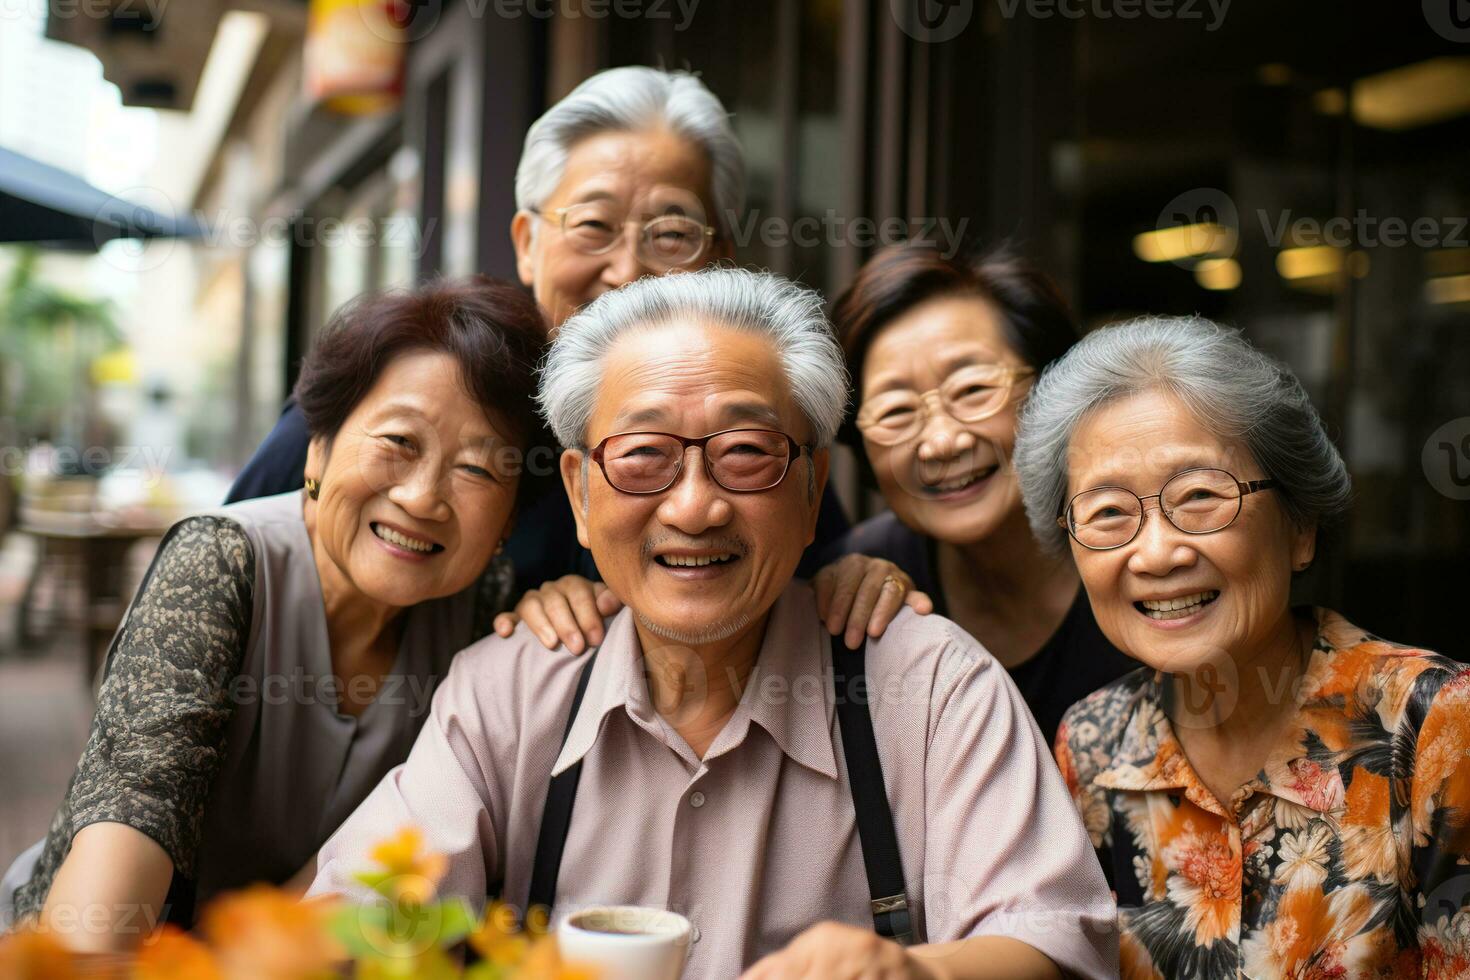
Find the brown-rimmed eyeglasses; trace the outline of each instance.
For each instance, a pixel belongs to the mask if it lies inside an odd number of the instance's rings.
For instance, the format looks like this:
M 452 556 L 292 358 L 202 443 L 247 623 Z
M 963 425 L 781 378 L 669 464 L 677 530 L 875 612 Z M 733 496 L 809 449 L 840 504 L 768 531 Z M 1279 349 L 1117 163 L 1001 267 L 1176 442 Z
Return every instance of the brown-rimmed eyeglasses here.
M 912 439 L 920 433 L 926 420 L 941 410 L 961 423 L 977 422 L 996 414 L 1008 403 L 1015 385 L 1036 373 L 1030 369 L 1001 364 L 975 364 L 958 369 L 945 378 L 939 387 L 922 393 L 907 389 L 898 389 L 880 392 L 864 400 L 856 416 L 855 424 L 866 438 L 879 445 L 892 446 Z
M 1123 487 L 1103 486 L 1082 491 L 1072 498 L 1058 523 L 1079 544 L 1091 550 L 1112 550 L 1130 543 L 1142 529 L 1147 499 L 1158 499 L 1161 515 L 1175 528 L 1187 534 L 1210 534 L 1230 527 L 1241 513 L 1244 496 L 1260 491 L 1278 488 L 1278 482 L 1272 478 L 1241 483 L 1229 472 L 1216 468 L 1197 467 L 1184 470 L 1171 477 L 1158 493 L 1141 497 Z
M 783 481 L 793 459 L 814 447 L 800 444 L 785 433 L 766 429 L 734 428 L 693 439 L 665 432 L 629 432 L 610 435 L 590 450 L 590 458 L 598 464 L 608 482 L 615 490 L 630 494 L 655 494 L 668 489 L 678 480 L 689 447 L 699 447 L 707 475 L 719 486 L 729 491 L 747 493 L 771 489 Z
M 569 245 L 582 254 L 601 255 L 611 251 L 623 238 L 625 228 L 632 227 L 636 235 L 638 259 L 644 266 L 665 271 L 690 265 L 696 262 L 707 252 L 717 230 L 685 214 L 664 214 L 645 221 L 613 217 L 601 202 L 585 202 L 544 213 L 535 208 L 528 209 L 531 214 L 556 225 Z

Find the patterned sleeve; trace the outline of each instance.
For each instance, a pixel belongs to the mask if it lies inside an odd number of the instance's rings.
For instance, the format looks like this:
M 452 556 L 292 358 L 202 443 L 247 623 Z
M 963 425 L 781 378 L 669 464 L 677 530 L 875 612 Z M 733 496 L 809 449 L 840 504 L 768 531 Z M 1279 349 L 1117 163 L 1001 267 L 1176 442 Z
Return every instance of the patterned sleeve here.
M 253 613 L 254 553 L 240 525 L 221 517 L 204 516 L 182 520 L 167 533 L 113 641 L 88 742 L 53 821 L 32 878 L 15 893 L 17 917 L 38 913 L 78 830 L 96 822 L 117 822 L 133 827 L 161 844 L 181 874 L 192 877 L 206 796 L 223 757 L 223 736 L 230 713 L 229 684 L 237 673 L 249 635 Z
M 1411 858 L 1413 876 L 1417 883 L 1417 925 L 1423 978 L 1470 977 L 1470 668 L 1436 657 L 1442 669 L 1431 669 L 1418 676 L 1411 698 L 1426 705 L 1416 737 L 1410 796 L 1413 843 Z
M 1071 706 L 1064 715 L 1054 740 L 1053 753 L 1094 848 L 1101 850 L 1108 846 L 1111 838 L 1110 813 L 1105 791 L 1093 783 L 1101 761 L 1107 751 L 1102 733 L 1104 728 L 1097 716 L 1103 692 L 1099 692 Z

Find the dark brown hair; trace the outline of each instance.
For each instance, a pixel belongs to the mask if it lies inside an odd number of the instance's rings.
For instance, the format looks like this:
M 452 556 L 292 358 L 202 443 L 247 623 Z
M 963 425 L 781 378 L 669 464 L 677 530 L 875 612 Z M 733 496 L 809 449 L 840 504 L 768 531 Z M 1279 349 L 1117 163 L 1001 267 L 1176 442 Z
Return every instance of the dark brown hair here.
M 851 420 L 860 389 L 865 358 L 873 341 L 885 326 L 911 309 L 931 299 L 952 296 L 973 296 L 989 302 L 999 311 L 1008 342 L 1038 374 L 1061 356 L 1080 338 L 1078 329 L 1067 303 L 1049 277 L 1035 265 L 1004 247 L 979 256 L 946 256 L 933 244 L 905 242 L 879 250 L 859 271 L 852 284 L 833 302 L 832 319 L 854 384 L 842 438 L 861 452 L 862 440 Z
M 547 324 L 535 300 L 522 287 L 482 275 L 436 280 L 414 289 L 366 294 L 344 305 L 325 327 L 304 360 L 294 393 L 311 436 L 331 441 L 394 356 L 416 349 L 446 353 L 457 363 L 464 388 L 498 426 L 507 426 L 506 435 L 519 441 L 523 450 L 550 442 L 535 410 L 536 370 L 546 340 Z

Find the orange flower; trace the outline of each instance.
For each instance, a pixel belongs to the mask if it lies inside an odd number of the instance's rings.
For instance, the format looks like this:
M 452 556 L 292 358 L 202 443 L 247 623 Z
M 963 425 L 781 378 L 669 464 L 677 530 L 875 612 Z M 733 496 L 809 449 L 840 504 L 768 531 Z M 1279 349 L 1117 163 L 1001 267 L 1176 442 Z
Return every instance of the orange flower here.
M 140 948 L 131 975 L 131 980 L 222 980 L 223 976 L 214 956 L 206 946 L 176 926 L 166 924 Z
M 54 935 L 31 928 L 23 928 L 5 936 L 0 936 L 0 976 L 12 980 L 68 980 L 79 976 L 77 960 Z
M 447 856 L 435 853 L 420 853 L 423 843 L 422 833 L 414 827 L 404 827 L 397 836 L 376 845 L 370 853 L 371 858 L 382 867 L 382 871 L 357 876 L 360 880 L 389 897 L 412 904 L 421 905 L 431 901 L 448 867 Z
M 1240 923 L 1242 873 L 1241 858 L 1229 839 L 1218 833 L 1195 833 L 1182 835 L 1165 848 L 1163 858 L 1175 873 L 1167 882 L 1167 896 L 1185 911 L 1187 924 L 1193 930 L 1195 944 L 1206 945 L 1224 939 L 1235 939 Z
M 331 936 L 326 922 L 330 904 L 320 901 L 300 902 L 283 891 L 264 885 L 256 885 L 221 897 L 206 908 L 200 920 L 201 930 L 217 952 L 223 975 L 232 978 L 270 978 L 274 980 L 300 980 L 334 976 L 334 966 L 347 955 Z

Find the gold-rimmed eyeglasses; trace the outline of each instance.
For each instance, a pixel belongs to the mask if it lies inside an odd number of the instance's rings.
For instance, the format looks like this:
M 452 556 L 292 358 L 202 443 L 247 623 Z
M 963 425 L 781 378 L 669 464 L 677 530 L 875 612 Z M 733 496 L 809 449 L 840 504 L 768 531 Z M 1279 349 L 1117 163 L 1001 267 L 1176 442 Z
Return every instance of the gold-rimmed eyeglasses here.
M 1016 385 L 1037 373 L 1031 369 L 1002 364 L 974 364 L 959 369 L 949 375 L 939 387 L 922 393 L 907 389 L 895 389 L 878 393 L 863 402 L 857 414 L 856 425 L 866 438 L 879 445 L 892 446 L 911 439 L 919 434 L 926 420 L 941 410 L 961 423 L 977 422 L 996 414 L 1007 404 Z
M 1057 523 L 1081 545 L 1091 550 L 1112 550 L 1130 543 L 1142 529 L 1146 500 L 1158 499 L 1160 513 L 1172 526 L 1185 533 L 1198 535 L 1217 532 L 1232 525 L 1241 512 L 1244 496 L 1279 487 L 1274 478 L 1243 482 L 1222 469 L 1198 467 L 1184 470 L 1171 477 L 1158 493 L 1141 497 L 1123 487 L 1103 486 L 1082 491 L 1073 497 Z
M 636 236 L 638 258 L 643 265 L 665 271 L 691 265 L 707 254 L 717 230 L 686 214 L 665 214 L 643 221 L 618 216 L 605 204 L 594 201 L 558 208 L 546 213 L 534 208 L 528 210 L 531 214 L 557 226 L 567 243 L 578 252 L 588 255 L 604 255 L 618 245 L 627 229 L 631 228 Z

